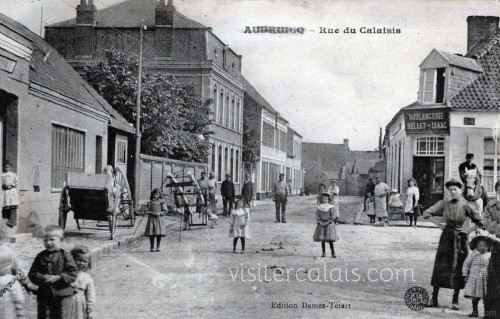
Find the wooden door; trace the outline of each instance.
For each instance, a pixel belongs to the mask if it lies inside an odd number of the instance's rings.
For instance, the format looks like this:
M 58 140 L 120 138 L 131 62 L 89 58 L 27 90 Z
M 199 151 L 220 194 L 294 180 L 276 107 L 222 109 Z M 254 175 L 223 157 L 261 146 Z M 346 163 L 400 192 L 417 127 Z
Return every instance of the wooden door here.
M 115 167 L 118 167 L 123 172 L 125 176 L 127 176 L 127 172 L 128 152 L 128 140 L 126 136 L 116 134 L 115 147 Z

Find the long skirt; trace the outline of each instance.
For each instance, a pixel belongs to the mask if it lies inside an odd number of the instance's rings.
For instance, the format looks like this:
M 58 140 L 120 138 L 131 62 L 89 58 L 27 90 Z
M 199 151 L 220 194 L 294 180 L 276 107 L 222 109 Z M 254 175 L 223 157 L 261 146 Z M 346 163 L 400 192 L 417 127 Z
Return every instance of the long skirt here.
M 145 231 L 145 236 L 156 236 L 165 237 L 166 235 L 166 230 L 164 225 L 164 221 L 162 216 L 158 217 L 150 215 L 149 214 L 148 219 Z
M 484 300 L 485 316 L 484 318 L 500 318 L 500 243 L 496 241 L 492 243 L 491 251 L 491 255 L 490 262 L 488 268 L 488 278 L 486 296 Z
M 463 289 L 465 285 L 464 278 L 462 274 L 462 266 L 468 254 L 468 239 L 467 234 L 459 232 L 451 227 L 446 227 L 443 231 L 440 239 L 437 251 L 431 283 L 432 286 L 436 286 L 441 288 L 458 289 Z
M 377 218 L 378 217 L 386 217 L 388 216 L 387 209 L 386 197 L 385 196 L 383 197 L 375 197 L 374 205 Z
M 338 238 L 334 223 L 331 223 L 325 226 L 318 224 L 314 233 L 313 238 L 315 242 L 320 242 L 325 241 L 330 242 L 334 242 L 338 240 Z

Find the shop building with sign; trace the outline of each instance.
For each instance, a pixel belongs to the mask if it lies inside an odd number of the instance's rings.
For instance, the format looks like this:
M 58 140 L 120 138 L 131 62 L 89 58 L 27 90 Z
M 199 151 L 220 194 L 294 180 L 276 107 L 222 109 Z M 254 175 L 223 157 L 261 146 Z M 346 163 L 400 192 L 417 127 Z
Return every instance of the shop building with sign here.
M 395 115 L 386 128 L 384 142 L 386 158 L 386 180 L 391 188 L 396 188 L 402 193 L 406 192 L 408 178 L 415 178 L 423 195 L 422 204 L 427 206 L 444 197 L 444 182 L 452 177 L 459 178 L 458 166 L 464 161 L 467 153 L 474 153 L 474 162 L 483 174 L 482 183 L 488 192 L 492 193 L 494 184 L 498 179 L 498 157 L 500 153 L 498 146 L 500 72 L 500 44 L 499 17 L 470 16 L 467 20 L 468 26 L 468 53 L 464 56 L 450 54 L 433 49 L 420 65 L 420 83 L 417 101 L 403 108 Z

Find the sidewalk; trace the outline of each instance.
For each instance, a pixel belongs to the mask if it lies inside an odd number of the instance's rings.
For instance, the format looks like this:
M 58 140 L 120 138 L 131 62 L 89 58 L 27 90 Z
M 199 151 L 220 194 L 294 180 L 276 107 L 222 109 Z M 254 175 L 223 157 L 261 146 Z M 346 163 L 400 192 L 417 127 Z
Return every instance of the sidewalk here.
M 93 258 L 101 254 L 107 253 L 111 250 L 127 244 L 143 236 L 147 218 L 141 222 L 142 216 L 137 217 L 134 227 L 120 227 L 120 225 L 130 225 L 129 222 L 119 219 L 114 241 L 110 239 L 109 227 L 97 227 L 96 224 L 107 226 L 106 222 L 85 221 L 85 225 L 80 221 L 81 227 L 95 228 L 78 230 L 71 213 L 68 216 L 68 225 L 65 232 L 65 239 L 63 242 L 63 249 L 70 250 L 76 246 L 87 246 L 91 251 Z M 23 263 L 25 268 L 29 268 L 34 259 L 38 253 L 44 250 L 43 242 L 43 238 L 33 238 L 25 243 L 7 243 L 7 245 L 15 250 Z M 178 226 L 180 217 L 176 216 L 166 216 L 165 221 L 168 228 Z

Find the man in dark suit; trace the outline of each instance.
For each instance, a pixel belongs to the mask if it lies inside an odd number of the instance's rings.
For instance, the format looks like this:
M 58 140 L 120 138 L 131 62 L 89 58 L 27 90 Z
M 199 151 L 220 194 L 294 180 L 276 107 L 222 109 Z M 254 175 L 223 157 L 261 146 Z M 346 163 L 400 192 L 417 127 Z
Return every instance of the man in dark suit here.
M 231 179 L 231 176 L 228 174 L 226 174 L 226 179 L 222 182 L 221 187 L 221 193 L 223 201 L 223 216 L 225 217 L 229 217 L 233 208 L 235 196 L 235 191 L 234 184 Z
M 241 194 L 243 199 L 243 203 L 246 205 L 250 205 L 253 200 L 254 200 L 255 196 L 255 192 L 253 183 L 250 181 L 250 177 L 247 173 L 245 176 L 245 181 L 242 188 Z

